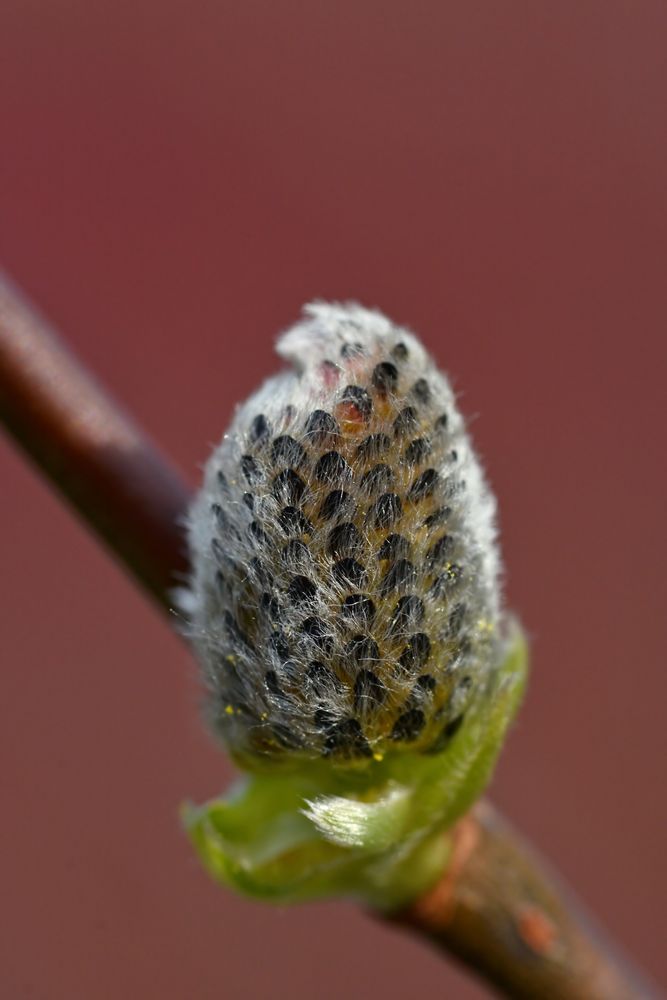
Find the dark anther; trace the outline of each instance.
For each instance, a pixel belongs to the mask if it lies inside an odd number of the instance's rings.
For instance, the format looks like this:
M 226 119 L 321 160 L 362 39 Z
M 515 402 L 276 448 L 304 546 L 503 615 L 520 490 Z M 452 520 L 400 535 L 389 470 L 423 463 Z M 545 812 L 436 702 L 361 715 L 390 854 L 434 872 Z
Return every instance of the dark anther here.
M 217 479 L 220 490 L 227 495 L 229 492 L 229 485 L 226 476 L 220 469 L 217 473 Z
M 248 509 L 252 512 L 254 505 L 254 499 L 253 494 L 247 492 L 243 493 L 243 502 Z
M 393 424 L 395 435 L 402 436 L 413 433 L 417 430 L 419 423 L 417 413 L 414 407 L 408 406 L 399 412 Z
M 435 579 L 429 589 L 429 597 L 436 599 L 443 596 L 456 586 L 462 575 L 462 567 L 458 564 L 452 563 L 447 566 L 446 571 Z
M 336 451 L 329 451 L 320 457 L 315 467 L 314 472 L 315 477 L 320 481 L 332 484 L 339 482 L 350 474 L 350 469 L 344 458 Z
M 451 515 L 451 508 L 447 507 L 439 507 L 424 519 L 423 525 L 429 530 L 445 522 Z
M 408 351 L 407 346 L 402 342 L 398 342 L 394 347 L 391 353 L 394 358 L 399 361 L 404 361 L 408 356 Z
M 229 584 L 222 572 L 218 569 L 215 573 L 215 584 L 220 596 L 227 597 L 229 593 Z
M 425 725 L 425 717 L 423 712 L 417 708 L 410 708 L 402 713 L 397 719 L 392 730 L 391 738 L 396 741 L 410 741 L 414 740 L 418 737 Z
M 243 645 L 249 645 L 248 639 L 245 633 L 240 627 L 233 616 L 230 611 L 225 611 L 224 616 L 224 626 L 226 635 L 228 639 L 234 646 Z
M 395 365 L 390 362 L 380 362 L 374 369 L 372 375 L 372 383 L 375 388 L 382 392 L 388 392 L 395 389 L 398 381 L 398 371 Z
M 248 530 L 255 542 L 259 545 L 264 546 L 269 543 L 269 537 L 257 521 L 252 521 L 249 526 Z
M 432 570 L 440 567 L 454 548 L 454 537 L 448 534 L 443 534 L 428 551 L 426 557 L 427 566 Z
M 350 758 L 357 756 L 370 757 L 372 752 L 359 723 L 356 719 L 350 718 L 331 725 L 325 744 L 325 754 L 336 754 Z
M 340 350 L 341 357 L 346 359 L 352 357 L 358 356 L 364 353 L 363 345 L 356 342 L 354 343 L 347 343 L 343 344 Z
M 353 506 L 352 498 L 346 492 L 339 490 L 334 490 L 326 497 L 321 506 L 319 512 L 319 517 L 323 520 L 327 521 L 350 512 Z
M 336 675 L 324 664 L 319 661 L 312 661 L 308 666 L 305 673 L 306 684 L 310 687 L 317 697 L 324 698 L 330 698 L 340 691 L 342 686 L 340 681 Z M 324 724 L 325 727 L 331 724 L 331 716 L 324 720 L 321 716 L 315 720 L 320 725 Z
M 361 664 L 367 661 L 379 661 L 380 657 L 378 644 L 371 638 L 364 635 L 356 635 L 347 646 L 345 652 L 347 656 L 357 664 Z
M 461 714 L 445 725 L 433 743 L 428 749 L 428 754 L 433 754 L 438 753 L 443 750 L 460 728 L 464 720 L 464 714 Z
M 355 708 L 362 716 L 375 709 L 383 702 L 386 696 L 386 689 L 380 678 L 371 670 L 364 669 L 358 673 L 354 686 L 354 702 Z
M 343 391 L 341 402 L 354 405 L 359 412 L 363 419 L 368 419 L 372 411 L 372 402 L 368 393 L 364 388 L 354 385 L 348 385 Z
M 291 469 L 285 469 L 274 478 L 272 487 L 275 498 L 281 503 L 294 506 L 300 502 L 305 490 L 305 484 L 301 478 Z
M 281 630 L 276 630 L 271 633 L 269 640 L 269 647 L 274 652 L 281 663 L 286 662 L 290 657 L 290 648 L 287 640 L 284 634 Z
M 276 597 L 270 593 L 266 591 L 262 593 L 260 600 L 260 608 L 264 614 L 268 617 L 270 621 L 275 622 L 279 621 L 281 614 L 281 610 L 280 605 Z
M 462 714 L 455 718 L 455 719 L 448 723 L 444 730 L 444 733 L 447 739 L 451 739 L 459 730 L 464 720 L 464 715 Z
M 264 443 L 268 438 L 270 434 L 270 427 L 266 418 L 263 414 L 258 414 L 251 423 L 249 433 L 250 441 L 254 444 Z
M 253 557 L 248 564 L 248 577 L 265 590 L 273 585 L 273 577 L 258 555 Z M 241 573 L 241 567 L 236 563 L 234 567 L 237 573 Z
M 400 634 L 406 632 L 420 624 L 424 616 L 424 605 L 421 599 L 415 595 L 405 595 L 399 599 L 394 610 L 390 623 L 390 629 L 393 634 Z
M 313 722 L 318 729 L 325 732 L 329 731 L 335 723 L 335 715 L 330 709 L 320 706 L 313 714 Z M 310 685 L 318 696 L 331 698 L 332 691 L 325 688 L 318 692 L 312 684 Z M 313 666 L 320 666 L 327 669 L 324 665 L 314 662 Z
M 369 626 L 372 624 L 376 611 L 373 601 L 365 595 L 361 594 L 355 594 L 347 597 L 344 601 L 341 608 L 343 616 L 356 624 Z
M 469 637 L 459 638 L 456 655 L 459 660 L 463 661 L 467 657 L 471 650 L 472 646 L 471 641 Z M 461 686 L 467 681 L 472 682 L 470 677 L 464 677 L 460 683 Z
M 361 442 L 357 449 L 357 457 L 363 460 L 377 458 L 389 448 L 391 443 L 389 437 L 383 433 L 376 433 L 368 436 Z
M 389 569 L 382 580 L 381 587 L 381 593 L 385 595 L 396 589 L 404 589 L 413 585 L 416 580 L 416 573 L 414 565 L 409 561 L 405 559 L 398 559 Z
M 455 606 L 448 619 L 447 634 L 450 636 L 457 636 L 459 633 L 463 624 L 466 612 L 466 608 L 465 604 L 461 603 Z
M 466 488 L 466 481 L 455 477 L 452 475 L 446 479 L 444 493 L 445 498 L 449 500 L 461 494 Z
M 338 525 L 331 531 L 328 541 L 328 551 L 335 558 L 340 558 L 345 555 L 353 554 L 359 551 L 363 545 L 363 540 L 361 534 L 353 523 L 349 522 L 345 522 Z
M 429 638 L 425 633 L 417 633 L 411 636 L 399 661 L 402 667 L 408 670 L 414 670 L 419 669 L 424 666 L 430 656 L 431 644 Z
M 281 435 L 274 440 L 271 453 L 274 464 L 284 464 L 291 467 L 297 467 L 304 463 L 306 459 L 306 453 L 302 445 L 289 435 Z
M 275 671 L 267 671 L 264 678 L 266 687 L 270 694 L 280 697 L 284 695 L 278 681 L 277 675 Z
M 255 485 L 262 479 L 262 472 L 260 467 L 254 458 L 250 455 L 247 454 L 242 456 L 241 461 L 241 467 L 243 474 L 250 485 Z
M 302 633 L 316 645 L 325 652 L 330 653 L 333 645 L 333 639 L 328 626 L 322 619 L 315 616 L 312 616 L 304 620 L 301 627 Z
M 424 461 L 431 451 L 431 446 L 430 441 L 426 438 L 419 438 L 412 441 L 405 450 L 404 456 L 407 463 L 413 465 L 417 465 Z
M 413 483 L 408 493 L 408 499 L 412 501 L 420 501 L 432 494 L 439 480 L 439 476 L 435 469 L 429 468 L 422 473 Z
M 352 558 L 347 557 L 335 563 L 332 570 L 335 579 L 341 586 L 362 587 L 366 580 L 366 572 L 364 566 Z
M 306 534 L 312 532 L 312 526 L 308 520 L 299 509 L 293 506 L 287 506 L 279 513 L 278 520 L 280 525 L 285 534 L 292 535 Z
M 274 584 L 272 575 L 268 570 L 259 557 L 255 556 L 250 561 L 249 566 L 250 576 L 259 583 L 262 587 L 270 587 Z
M 420 402 L 425 404 L 429 402 L 431 394 L 429 384 L 425 379 L 421 378 L 414 383 L 412 388 L 412 392 L 414 395 Z
M 299 568 L 303 569 L 307 567 L 311 561 L 310 554 L 306 545 L 300 540 L 293 539 L 284 546 L 281 553 L 281 559 L 284 565 L 291 569 L 295 569 Z
M 289 599 L 295 603 L 299 604 L 311 601 L 315 598 L 317 591 L 316 585 L 308 578 L 302 575 L 298 575 L 293 577 L 289 585 L 287 593 Z
M 339 428 L 335 419 L 326 411 L 319 409 L 312 412 L 307 419 L 305 427 L 305 434 L 308 440 L 316 444 L 320 444 L 328 438 L 339 434 Z
M 371 496 L 382 490 L 386 489 L 392 482 L 393 475 L 389 466 L 382 464 L 375 466 L 363 475 L 360 484 L 360 490 L 369 496 Z
M 376 502 L 371 510 L 370 515 L 374 522 L 376 528 L 385 528 L 390 526 L 401 517 L 402 511 L 402 507 L 400 499 L 397 494 L 389 493 L 385 493 Z
M 441 432 L 445 431 L 448 425 L 448 416 L 445 412 L 436 419 L 434 423 L 434 427 L 437 432 Z
M 409 553 L 410 545 L 406 538 L 396 533 L 387 536 L 378 551 L 377 556 L 378 560 L 395 560 L 399 558 L 405 558 Z
M 229 518 L 226 513 L 220 505 L 216 503 L 211 505 L 211 512 L 214 514 L 218 527 L 224 534 L 231 535 L 238 540 L 240 540 L 240 534 L 236 526 L 230 522 Z
M 428 694 L 432 694 L 436 686 L 436 679 L 430 674 L 422 674 L 417 679 L 415 685 L 415 692 L 428 695 Z

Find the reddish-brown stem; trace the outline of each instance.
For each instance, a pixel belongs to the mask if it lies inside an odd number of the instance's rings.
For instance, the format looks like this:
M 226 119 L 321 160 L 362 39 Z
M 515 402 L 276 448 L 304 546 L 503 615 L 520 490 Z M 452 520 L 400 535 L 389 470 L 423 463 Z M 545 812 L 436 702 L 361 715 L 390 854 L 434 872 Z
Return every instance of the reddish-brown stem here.
M 181 527 L 190 493 L 181 476 L 136 425 L 105 392 L 6 277 L 0 274 L 0 420 L 32 461 L 70 503 L 151 596 L 165 609 L 170 606 L 169 591 L 188 569 Z
M 7 279 L 0 277 L 0 419 L 20 446 L 129 571 L 165 612 L 171 608 L 170 590 L 188 571 L 182 528 L 190 493 L 179 474 L 91 377 Z M 428 938 L 509 997 L 555 1000 L 643 1000 L 655 995 L 616 956 L 612 947 L 592 931 L 569 895 L 523 841 L 498 816 L 487 803 L 480 803 L 454 828 L 454 854 L 439 883 L 390 920 Z
M 430 939 L 436 946 L 447 951 L 506 995 L 524 1000 L 647 1000 L 658 995 L 616 952 L 594 927 L 571 894 L 532 849 L 499 815 L 488 801 L 481 801 L 454 827 L 452 856 L 443 877 L 432 889 L 393 917 L 396 923 Z

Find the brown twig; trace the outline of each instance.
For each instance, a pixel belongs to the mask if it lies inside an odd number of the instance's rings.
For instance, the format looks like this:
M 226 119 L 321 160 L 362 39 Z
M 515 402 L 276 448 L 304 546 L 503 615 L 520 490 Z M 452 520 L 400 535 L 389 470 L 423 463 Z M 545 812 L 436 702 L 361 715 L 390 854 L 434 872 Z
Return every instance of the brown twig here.
M 0 418 L 12 436 L 132 574 L 137 582 L 166 612 L 170 607 L 169 591 L 187 569 L 181 526 L 190 494 L 179 474 L 104 392 L 6 278 L 0 277 Z M 454 830 L 454 855 L 440 882 L 409 907 L 389 919 L 435 942 L 509 997 L 566 1000 L 643 1000 L 656 995 L 622 964 L 609 944 L 593 933 L 575 905 L 547 869 L 487 803 L 479 803 Z
M 580 906 L 530 846 L 503 820 L 487 800 L 479 802 L 453 831 L 454 845 L 451 860 L 439 883 L 403 911 L 393 915 L 394 922 L 430 939 L 506 995 L 524 1000 L 646 1000 L 658 994 L 622 959 L 583 913 Z
M 170 606 L 169 592 L 188 567 L 180 526 L 191 495 L 181 476 L 84 368 L 7 278 L 0 273 L 0 420 L 21 447 L 137 580 L 142 588 L 165 609 Z

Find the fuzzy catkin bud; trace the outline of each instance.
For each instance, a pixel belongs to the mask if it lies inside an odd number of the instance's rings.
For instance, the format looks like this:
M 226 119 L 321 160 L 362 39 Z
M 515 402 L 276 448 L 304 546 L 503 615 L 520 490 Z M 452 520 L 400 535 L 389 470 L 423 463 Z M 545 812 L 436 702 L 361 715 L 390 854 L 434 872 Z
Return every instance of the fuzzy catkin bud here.
M 236 758 L 247 764 L 266 759 L 329 758 L 338 765 L 378 760 L 390 751 L 437 752 L 454 736 L 473 700 L 483 697 L 488 675 L 497 659 L 500 606 L 493 495 L 488 490 L 450 386 L 416 338 L 379 313 L 359 307 L 315 303 L 305 308 L 303 320 L 278 339 L 278 353 L 294 367 L 271 379 L 238 410 L 230 428 L 207 462 L 204 485 L 191 510 L 189 532 L 193 566 L 191 632 L 211 694 L 210 718 Z

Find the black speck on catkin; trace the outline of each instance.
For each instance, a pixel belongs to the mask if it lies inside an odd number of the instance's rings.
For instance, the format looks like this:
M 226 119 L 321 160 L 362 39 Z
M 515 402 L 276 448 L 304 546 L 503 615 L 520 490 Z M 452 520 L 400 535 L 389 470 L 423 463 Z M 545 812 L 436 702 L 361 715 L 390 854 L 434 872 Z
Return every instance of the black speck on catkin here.
M 487 487 L 447 378 L 439 372 L 417 338 L 379 313 L 358 307 L 317 304 L 306 307 L 303 320 L 281 337 L 277 349 L 293 368 L 271 379 L 239 409 L 231 427 L 208 461 L 204 484 L 190 513 L 189 534 L 193 568 L 189 629 L 210 691 L 210 720 L 234 753 L 245 759 L 327 758 L 341 765 L 379 760 L 388 752 L 433 752 L 454 738 L 471 700 L 482 695 L 497 645 L 501 615 L 493 498 Z

